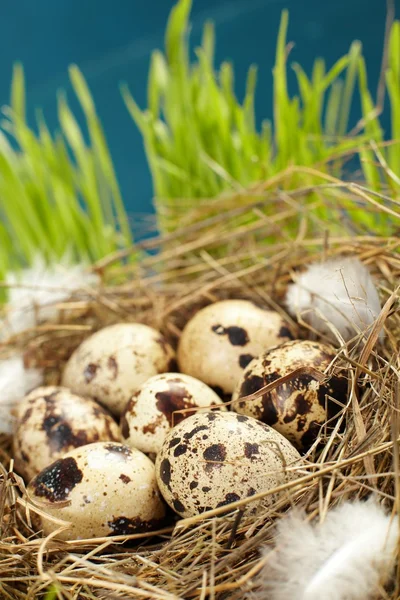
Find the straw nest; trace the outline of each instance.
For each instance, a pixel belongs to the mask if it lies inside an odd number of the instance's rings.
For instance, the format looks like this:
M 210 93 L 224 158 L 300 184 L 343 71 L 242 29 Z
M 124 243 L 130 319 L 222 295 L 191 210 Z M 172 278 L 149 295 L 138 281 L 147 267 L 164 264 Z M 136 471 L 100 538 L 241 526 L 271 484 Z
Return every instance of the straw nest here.
M 70 600 L 101 598 L 195 598 L 236 599 L 257 596 L 259 570 L 268 562 L 268 553 L 261 555 L 259 549 L 273 545 L 276 521 L 295 503 L 305 508 L 311 520 L 320 517 L 344 498 L 363 498 L 375 492 L 390 511 L 399 512 L 398 444 L 400 439 L 398 342 L 400 338 L 400 315 L 398 311 L 398 285 L 400 273 L 399 241 L 395 236 L 384 239 L 367 232 L 343 232 L 346 213 L 341 198 L 360 207 L 360 195 L 352 188 L 336 190 L 335 220 L 342 213 L 341 234 L 325 210 L 316 218 L 315 204 L 305 205 L 300 192 L 264 198 L 262 194 L 237 198 L 233 209 L 222 199 L 212 215 L 168 236 L 145 241 L 128 251 L 111 256 L 94 266 L 105 282 L 100 290 L 87 290 L 85 299 L 75 297 L 59 306 L 58 322 L 43 324 L 10 340 L 0 351 L 3 358 L 15 348 L 23 348 L 27 363 L 45 368 L 47 382 L 57 384 L 62 367 L 74 348 L 91 332 L 113 322 L 138 321 L 160 328 L 175 346 L 185 322 L 199 307 L 223 298 L 247 298 L 286 314 L 283 302 L 286 287 L 295 272 L 323 256 L 353 255 L 366 263 L 377 280 L 383 308 L 380 318 L 367 340 L 361 337 L 353 346 L 338 346 L 334 368 L 349 378 L 349 394 L 340 416 L 346 427 L 336 427 L 331 434 L 321 430 L 319 441 L 306 456 L 305 466 L 295 484 L 288 484 L 277 505 L 263 509 L 261 499 L 272 491 L 258 494 L 260 509 L 257 515 L 237 520 L 243 501 L 234 503 L 228 515 L 223 507 L 187 520 L 172 522 L 159 532 L 62 543 L 53 536 L 44 538 L 32 528 L 32 516 L 41 510 L 27 499 L 23 480 L 13 471 L 9 437 L 1 438 L 0 512 L 1 518 L 0 563 L 0 598 L 64 598 Z M 378 208 L 374 197 L 365 195 L 365 209 L 388 218 L 384 208 Z M 314 335 L 303 324 L 293 323 L 301 339 Z M 385 598 L 398 598 L 397 573 Z M 381 346 L 377 342 L 380 323 L 385 325 L 385 342 Z M 325 202 L 325 189 L 316 190 L 315 202 Z

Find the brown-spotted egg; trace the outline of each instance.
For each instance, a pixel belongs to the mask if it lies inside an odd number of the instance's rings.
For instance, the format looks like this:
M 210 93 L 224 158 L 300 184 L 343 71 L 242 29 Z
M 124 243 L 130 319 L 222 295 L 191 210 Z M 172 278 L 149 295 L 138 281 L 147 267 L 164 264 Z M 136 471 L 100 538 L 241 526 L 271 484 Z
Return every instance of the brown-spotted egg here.
M 177 373 L 166 373 L 152 377 L 142 384 L 132 397 L 129 402 L 121 420 L 121 429 L 127 445 L 135 447 L 146 453 L 157 453 L 160 449 L 167 433 L 172 427 L 191 415 L 201 410 L 209 410 L 212 405 L 226 411 L 226 408 L 218 395 L 204 383 L 188 375 Z
M 78 448 L 68 453 L 47 467 L 32 480 L 28 487 L 28 494 L 32 501 L 51 517 L 70 523 L 70 527 L 59 534 L 59 538 L 66 540 L 93 538 L 114 535 L 127 535 L 150 531 L 159 527 L 165 515 L 165 506 L 159 494 L 156 482 L 154 465 L 148 457 L 139 451 L 118 443 L 100 442 Z M 46 536 L 60 527 L 59 523 L 43 516 L 41 520 L 41 526 Z
M 301 458 L 298 452 L 289 441 L 272 428 L 250 417 L 229 412 L 214 411 L 196 414 L 184 420 L 168 433 L 156 460 L 156 474 L 159 488 L 164 498 L 173 510 L 185 518 L 250 497 L 263 490 L 271 490 L 296 476 L 296 466 L 300 466 Z M 274 494 L 266 498 L 269 504 L 277 500 L 278 496 Z
M 347 389 L 347 379 L 336 376 L 328 377 L 326 382 L 320 383 L 310 374 L 305 373 L 297 375 L 279 386 L 255 399 L 241 400 L 241 398 L 255 393 L 265 386 L 302 367 L 312 367 L 322 373 L 326 371 L 335 357 L 335 351 L 329 346 L 317 342 L 296 340 L 289 342 L 272 349 L 256 358 L 245 369 L 232 397 L 232 410 L 255 418 L 271 426 L 287 438 L 299 449 L 308 449 L 316 439 L 321 427 L 339 408 L 346 401 Z M 327 398 L 335 399 L 337 404 Z
M 112 417 L 105 409 L 90 398 L 79 397 L 66 388 L 50 386 L 38 388 L 26 396 L 19 404 L 13 439 L 13 450 L 16 470 L 28 480 L 32 478 L 53 461 L 72 449 L 90 443 L 100 441 L 121 441 L 122 438 L 118 427 Z
M 195 315 L 186 325 L 181 335 L 178 350 L 178 362 L 180 371 L 189 374 L 216 389 L 222 394 L 231 394 L 244 369 L 253 358 L 271 347 L 292 339 L 291 333 L 282 317 L 276 312 L 259 308 L 251 302 L 244 300 L 225 300 L 210 305 L 198 311 Z
M 106 406 L 114 414 L 119 415 L 124 409 L 129 399 L 142 383 L 152 376 L 164 372 L 173 370 L 174 364 L 174 351 L 163 336 L 156 330 L 143 324 L 133 323 L 123 323 L 107 327 L 92 335 L 83 342 L 71 356 L 65 368 L 62 379 L 62 384 L 78 394 L 90 396 Z

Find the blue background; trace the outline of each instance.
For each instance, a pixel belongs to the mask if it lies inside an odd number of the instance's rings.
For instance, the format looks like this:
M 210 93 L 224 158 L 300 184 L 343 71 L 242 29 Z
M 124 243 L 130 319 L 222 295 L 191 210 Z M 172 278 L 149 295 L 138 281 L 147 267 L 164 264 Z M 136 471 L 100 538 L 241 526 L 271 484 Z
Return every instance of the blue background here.
M 151 50 L 163 47 L 163 35 L 168 14 L 174 2 L 170 0 L 2 0 L 0 8 L 1 35 L 0 40 L 0 104 L 8 103 L 12 66 L 15 60 L 22 61 L 26 73 L 29 115 L 33 124 L 34 107 L 42 107 L 49 126 L 53 129 L 57 128 L 56 91 L 60 88 L 69 89 L 67 70 L 69 64 L 78 63 L 88 81 L 104 126 L 127 208 L 130 213 L 150 212 L 152 188 L 140 136 L 129 116 L 121 99 L 118 86 L 121 81 L 127 82 L 135 98 L 143 108 L 145 101 L 147 75 Z M 194 0 L 192 15 L 192 41 L 194 45 L 199 42 L 202 25 L 207 18 L 215 20 L 217 35 L 217 61 L 231 59 L 235 67 L 237 92 L 242 95 L 247 67 L 252 63 L 259 64 L 259 81 L 256 103 L 258 119 L 269 118 L 272 112 L 271 75 L 278 27 L 282 8 L 290 10 L 289 39 L 296 43 L 290 60 L 300 62 L 308 72 L 315 57 L 323 56 L 329 66 L 348 50 L 350 44 L 355 38 L 362 41 L 367 62 L 371 89 L 376 90 L 381 60 L 386 6 L 385 0 Z M 70 91 L 68 95 L 74 110 L 78 112 Z M 353 112 L 353 125 L 359 116 Z M 389 126 L 387 114 L 383 125 Z

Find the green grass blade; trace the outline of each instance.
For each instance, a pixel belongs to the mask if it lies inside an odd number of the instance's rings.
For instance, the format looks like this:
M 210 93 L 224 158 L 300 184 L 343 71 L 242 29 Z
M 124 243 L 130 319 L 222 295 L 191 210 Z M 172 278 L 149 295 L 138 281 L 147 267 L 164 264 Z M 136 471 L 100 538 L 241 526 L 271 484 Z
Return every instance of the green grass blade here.
M 359 60 L 359 67 L 358 71 L 359 81 L 359 88 L 364 122 L 364 127 L 367 138 L 377 143 L 382 142 L 383 136 L 378 117 L 377 118 L 375 106 L 368 88 L 366 67 L 364 59 L 361 57 Z M 380 189 L 380 173 L 376 161 L 374 153 L 364 148 L 360 153 L 364 175 L 367 182 L 372 189 Z
M 325 121 L 324 128 L 326 135 L 332 137 L 331 143 L 334 143 L 333 137 L 336 136 L 337 129 L 340 110 L 342 93 L 343 87 L 343 82 L 337 79 L 332 85 L 330 89 L 326 110 L 325 117 Z
M 185 44 L 184 39 L 188 26 L 188 21 L 192 3 L 192 0 L 180 0 L 171 11 L 167 26 L 165 38 L 165 43 L 168 62 L 170 64 L 179 71 L 181 76 L 185 76 L 188 68 L 187 59 L 187 55 L 185 51 Z
M 290 113 L 290 105 L 287 88 L 286 61 L 286 43 L 289 17 L 287 9 L 282 12 L 277 43 L 275 65 L 273 70 L 274 92 L 274 132 L 278 158 L 277 163 L 280 166 L 287 162 L 289 151 L 288 147 L 289 139 L 288 123 L 292 121 Z M 292 135 L 297 135 L 294 131 Z
M 205 54 L 210 65 L 213 67 L 215 50 L 215 31 L 214 27 L 213 22 L 207 21 L 204 27 L 201 46 Z
M 396 175 L 400 176 L 400 22 L 396 21 L 392 27 L 389 43 L 388 64 L 388 69 L 386 75 L 387 89 L 390 100 L 391 120 L 392 129 L 391 132 L 391 138 L 397 142 L 388 148 L 388 163 L 390 168 Z
M 347 132 L 349 119 L 357 78 L 359 64 L 362 52 L 362 46 L 360 42 L 356 41 L 351 44 L 348 57 L 349 59 L 343 90 L 343 94 L 341 104 L 341 111 L 339 116 L 338 129 L 338 134 L 344 136 Z
M 14 67 L 13 72 L 11 88 L 11 107 L 15 115 L 17 115 L 20 120 L 25 121 L 25 82 L 23 69 L 21 63 L 16 63 Z
M 168 67 L 164 57 L 161 52 L 157 51 L 152 53 L 148 82 L 148 106 L 150 111 L 156 120 L 159 116 L 161 108 L 161 103 L 167 87 L 169 78 Z
M 108 226 L 112 226 L 113 230 L 117 227 L 123 235 L 126 244 L 132 244 L 131 230 L 127 219 L 123 202 L 114 168 L 100 121 L 97 115 L 94 103 L 88 87 L 83 76 L 77 67 L 74 64 L 69 70 L 71 81 L 75 92 L 83 108 L 87 122 L 94 155 L 97 159 L 102 173 L 104 183 L 108 185 L 110 192 L 110 200 L 104 203 L 104 209 L 108 216 Z M 113 215 L 115 210 L 118 223 L 114 223 Z

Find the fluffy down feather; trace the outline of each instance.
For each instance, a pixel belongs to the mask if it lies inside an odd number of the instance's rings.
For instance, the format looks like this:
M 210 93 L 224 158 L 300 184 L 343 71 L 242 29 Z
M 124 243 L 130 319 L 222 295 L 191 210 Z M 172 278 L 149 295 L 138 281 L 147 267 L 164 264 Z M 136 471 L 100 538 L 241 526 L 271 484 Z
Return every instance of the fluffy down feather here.
M 293 511 L 277 525 L 277 544 L 275 550 L 265 549 L 263 553 L 269 553 L 270 557 L 260 576 L 260 590 L 258 598 L 264 600 L 371 600 L 379 597 L 379 586 L 386 584 L 393 571 L 398 541 L 399 531 L 397 518 L 392 520 L 374 500 L 347 502 L 328 512 L 325 521 L 321 524 L 310 524 L 301 512 Z
M 381 308 L 378 292 L 367 268 L 357 258 L 345 258 L 327 261 L 321 264 L 310 265 L 308 269 L 298 277 L 296 283 L 290 285 L 287 292 L 286 301 L 289 312 L 293 315 L 301 315 L 304 321 L 316 330 L 334 340 L 336 339 L 332 326 L 339 332 L 345 341 L 349 341 L 361 331 L 365 331 L 376 319 L 380 312 Z
M 34 368 L 25 369 L 22 356 L 16 355 L 8 360 L 0 360 L 0 433 L 11 433 L 13 420 L 12 412 L 18 402 L 29 392 L 42 384 L 42 372 Z
M 9 273 L 6 278 L 6 283 L 10 288 L 5 321 L 0 328 L 0 337 L 5 337 L 35 326 L 38 321 L 51 320 L 55 318 L 57 314 L 56 304 L 65 300 L 75 292 L 97 284 L 99 280 L 97 276 L 88 272 L 86 265 L 69 265 L 67 259 L 58 264 L 46 265 L 42 258 L 38 257 L 31 268 L 24 270 L 20 273 Z

